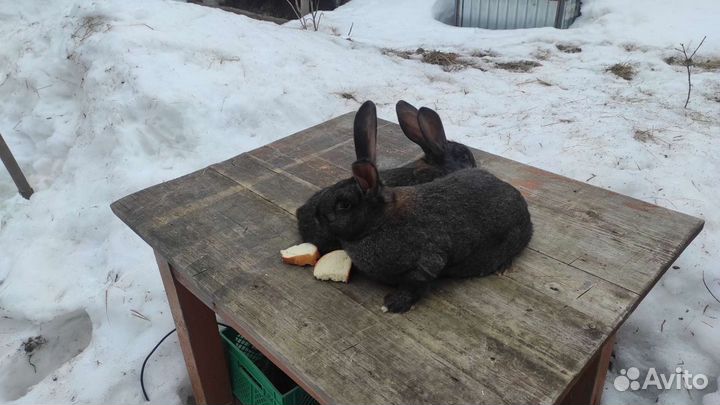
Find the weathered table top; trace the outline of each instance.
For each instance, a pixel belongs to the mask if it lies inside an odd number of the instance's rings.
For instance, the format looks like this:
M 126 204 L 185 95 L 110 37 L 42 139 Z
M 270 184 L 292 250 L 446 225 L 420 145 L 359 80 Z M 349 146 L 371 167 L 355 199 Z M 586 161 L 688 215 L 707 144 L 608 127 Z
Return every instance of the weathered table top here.
M 442 282 L 411 311 L 400 315 L 381 313 L 382 296 L 390 289 L 355 276 L 346 284 L 315 281 L 311 270 L 282 264 L 278 251 L 299 242 L 294 212 L 314 191 L 347 177 L 354 157 L 351 129 L 354 114 L 348 114 L 172 181 L 166 182 L 123 198 L 111 205 L 114 212 L 173 266 L 176 277 L 225 319 L 231 318 L 245 336 L 292 375 L 310 393 L 324 403 L 551 403 L 557 401 L 606 339 L 613 333 L 703 226 L 702 220 L 476 150 L 478 164 L 520 189 L 528 201 L 536 231 L 529 247 L 504 275 Z M 405 139 L 398 125 L 380 120 L 378 132 L 378 157 L 381 169 L 405 164 L 420 156 L 420 150 Z

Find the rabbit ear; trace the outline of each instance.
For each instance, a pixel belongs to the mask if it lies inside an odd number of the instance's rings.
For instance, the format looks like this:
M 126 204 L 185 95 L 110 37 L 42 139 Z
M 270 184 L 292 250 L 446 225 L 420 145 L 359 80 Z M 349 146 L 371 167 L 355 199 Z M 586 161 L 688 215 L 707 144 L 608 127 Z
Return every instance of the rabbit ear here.
M 425 107 L 421 107 L 418 113 L 418 123 L 426 142 L 423 149 L 426 153 L 430 152 L 431 157 L 438 158 L 441 162 L 444 157 L 447 144 L 447 141 L 441 120 L 438 114 L 432 109 Z
M 377 128 L 377 117 L 375 104 L 369 100 L 364 102 L 355 115 L 354 126 L 354 140 L 356 156 L 356 160 L 367 160 L 371 162 L 376 162 Z
M 373 163 L 365 160 L 353 162 L 352 168 L 353 176 L 364 193 L 373 192 L 377 192 L 379 185 L 379 177 L 377 169 Z
M 403 100 L 399 100 L 396 105 L 396 112 L 398 120 L 403 132 L 408 139 L 422 147 L 425 142 L 422 132 L 418 123 L 418 110 L 413 106 Z

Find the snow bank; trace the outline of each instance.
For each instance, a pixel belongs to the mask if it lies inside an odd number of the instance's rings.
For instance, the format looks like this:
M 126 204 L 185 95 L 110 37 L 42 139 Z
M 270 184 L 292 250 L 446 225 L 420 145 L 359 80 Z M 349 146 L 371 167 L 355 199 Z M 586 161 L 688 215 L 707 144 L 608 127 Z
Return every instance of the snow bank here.
M 18 197 L 8 177 L 0 174 L 0 324 L 0 402 L 142 403 L 138 382 L 139 367 L 145 354 L 173 324 L 150 249 L 109 212 L 109 203 L 127 194 L 230 157 L 354 109 L 366 98 L 377 102 L 380 116 L 394 121 L 394 103 L 400 98 L 439 110 L 451 138 L 485 150 L 706 219 L 706 228 L 621 329 L 611 376 L 626 367 L 673 369 L 680 364 L 694 373 L 705 373 L 712 382 L 706 392 L 716 391 L 720 360 L 718 348 L 720 306 L 704 289 L 701 274 L 720 296 L 718 183 L 720 82 L 717 72 L 695 71 L 693 96 L 688 109 L 682 109 L 687 84 L 684 71 L 663 61 L 677 44 L 709 37 L 699 54 L 720 56 L 719 5 L 711 0 L 680 3 L 587 1 L 581 18 L 568 30 L 544 29 L 505 31 L 454 28 L 434 19 L 447 13 L 446 0 L 356 0 L 323 17 L 321 32 L 302 32 L 294 21 L 281 26 L 207 8 L 177 2 L 132 0 L 107 2 L 60 0 L 53 2 L 15 2 L 0 9 L 0 129 L 37 193 L 28 202 Z M 155 402 L 184 403 L 190 392 L 182 357 L 172 338 L 162 346 L 148 366 L 148 389 Z M 453 72 L 389 53 L 382 48 L 413 50 L 419 47 L 457 52 L 488 70 L 468 68 Z M 669 402 L 702 404 L 702 394 L 682 392 L 617 393 L 609 384 L 604 397 L 607 403 Z M 543 65 L 525 74 L 496 68 L 493 63 L 534 59 Z M 631 83 L 605 72 L 608 65 L 627 62 L 639 70 Z M 21 344 L 37 334 L 49 340 L 31 354 L 35 373 Z M 554 46 L 560 42 L 581 46 L 582 53 L 565 54 Z M 471 58 L 477 50 L 492 50 L 496 57 Z M 343 38 L 352 24 L 351 41 Z

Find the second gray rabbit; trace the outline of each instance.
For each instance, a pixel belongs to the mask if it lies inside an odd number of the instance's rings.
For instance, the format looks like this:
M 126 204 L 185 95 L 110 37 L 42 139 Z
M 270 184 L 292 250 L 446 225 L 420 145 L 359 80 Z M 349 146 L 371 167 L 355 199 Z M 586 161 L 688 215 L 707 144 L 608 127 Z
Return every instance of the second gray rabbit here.
M 526 201 L 517 189 L 484 170 L 473 168 L 460 170 L 428 183 L 404 187 L 389 187 L 384 185 L 374 163 L 367 159 L 360 159 L 352 165 L 353 176 L 320 193 L 316 202 L 316 218 L 330 236 L 338 239 L 358 271 L 380 282 L 398 286 L 384 298 L 384 309 L 394 313 L 408 311 L 425 293 L 432 282 L 439 277 L 458 277 L 483 276 L 505 269 L 530 241 L 533 229 Z M 435 114 L 427 109 L 419 109 L 419 123 Z
M 401 99 L 396 105 L 396 111 L 399 123 L 405 136 L 423 149 L 424 156 L 406 166 L 382 171 L 382 178 L 385 185 L 392 186 L 408 186 L 429 182 L 453 172 L 465 168 L 477 167 L 474 156 L 466 145 L 447 140 L 441 120 L 436 112 L 426 108 L 421 119 L 417 109 Z M 303 241 L 315 244 L 322 254 L 341 248 L 339 240 L 333 237 L 320 224 L 317 218 L 317 206 L 322 194 L 337 187 L 337 183 L 316 193 L 302 206 L 297 210 L 298 228 Z M 354 136 L 356 159 L 364 159 L 372 162 L 376 162 L 377 124 L 376 108 L 373 102 L 367 100 L 357 112 L 354 123 Z

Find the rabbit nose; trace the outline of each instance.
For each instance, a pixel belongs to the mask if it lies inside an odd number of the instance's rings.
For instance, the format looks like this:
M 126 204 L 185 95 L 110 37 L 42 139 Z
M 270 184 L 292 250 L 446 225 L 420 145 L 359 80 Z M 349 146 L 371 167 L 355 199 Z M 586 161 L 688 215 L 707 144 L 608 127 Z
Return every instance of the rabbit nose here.
M 328 213 L 326 216 L 327 220 L 331 222 L 335 220 L 336 218 L 336 217 L 335 213 Z

